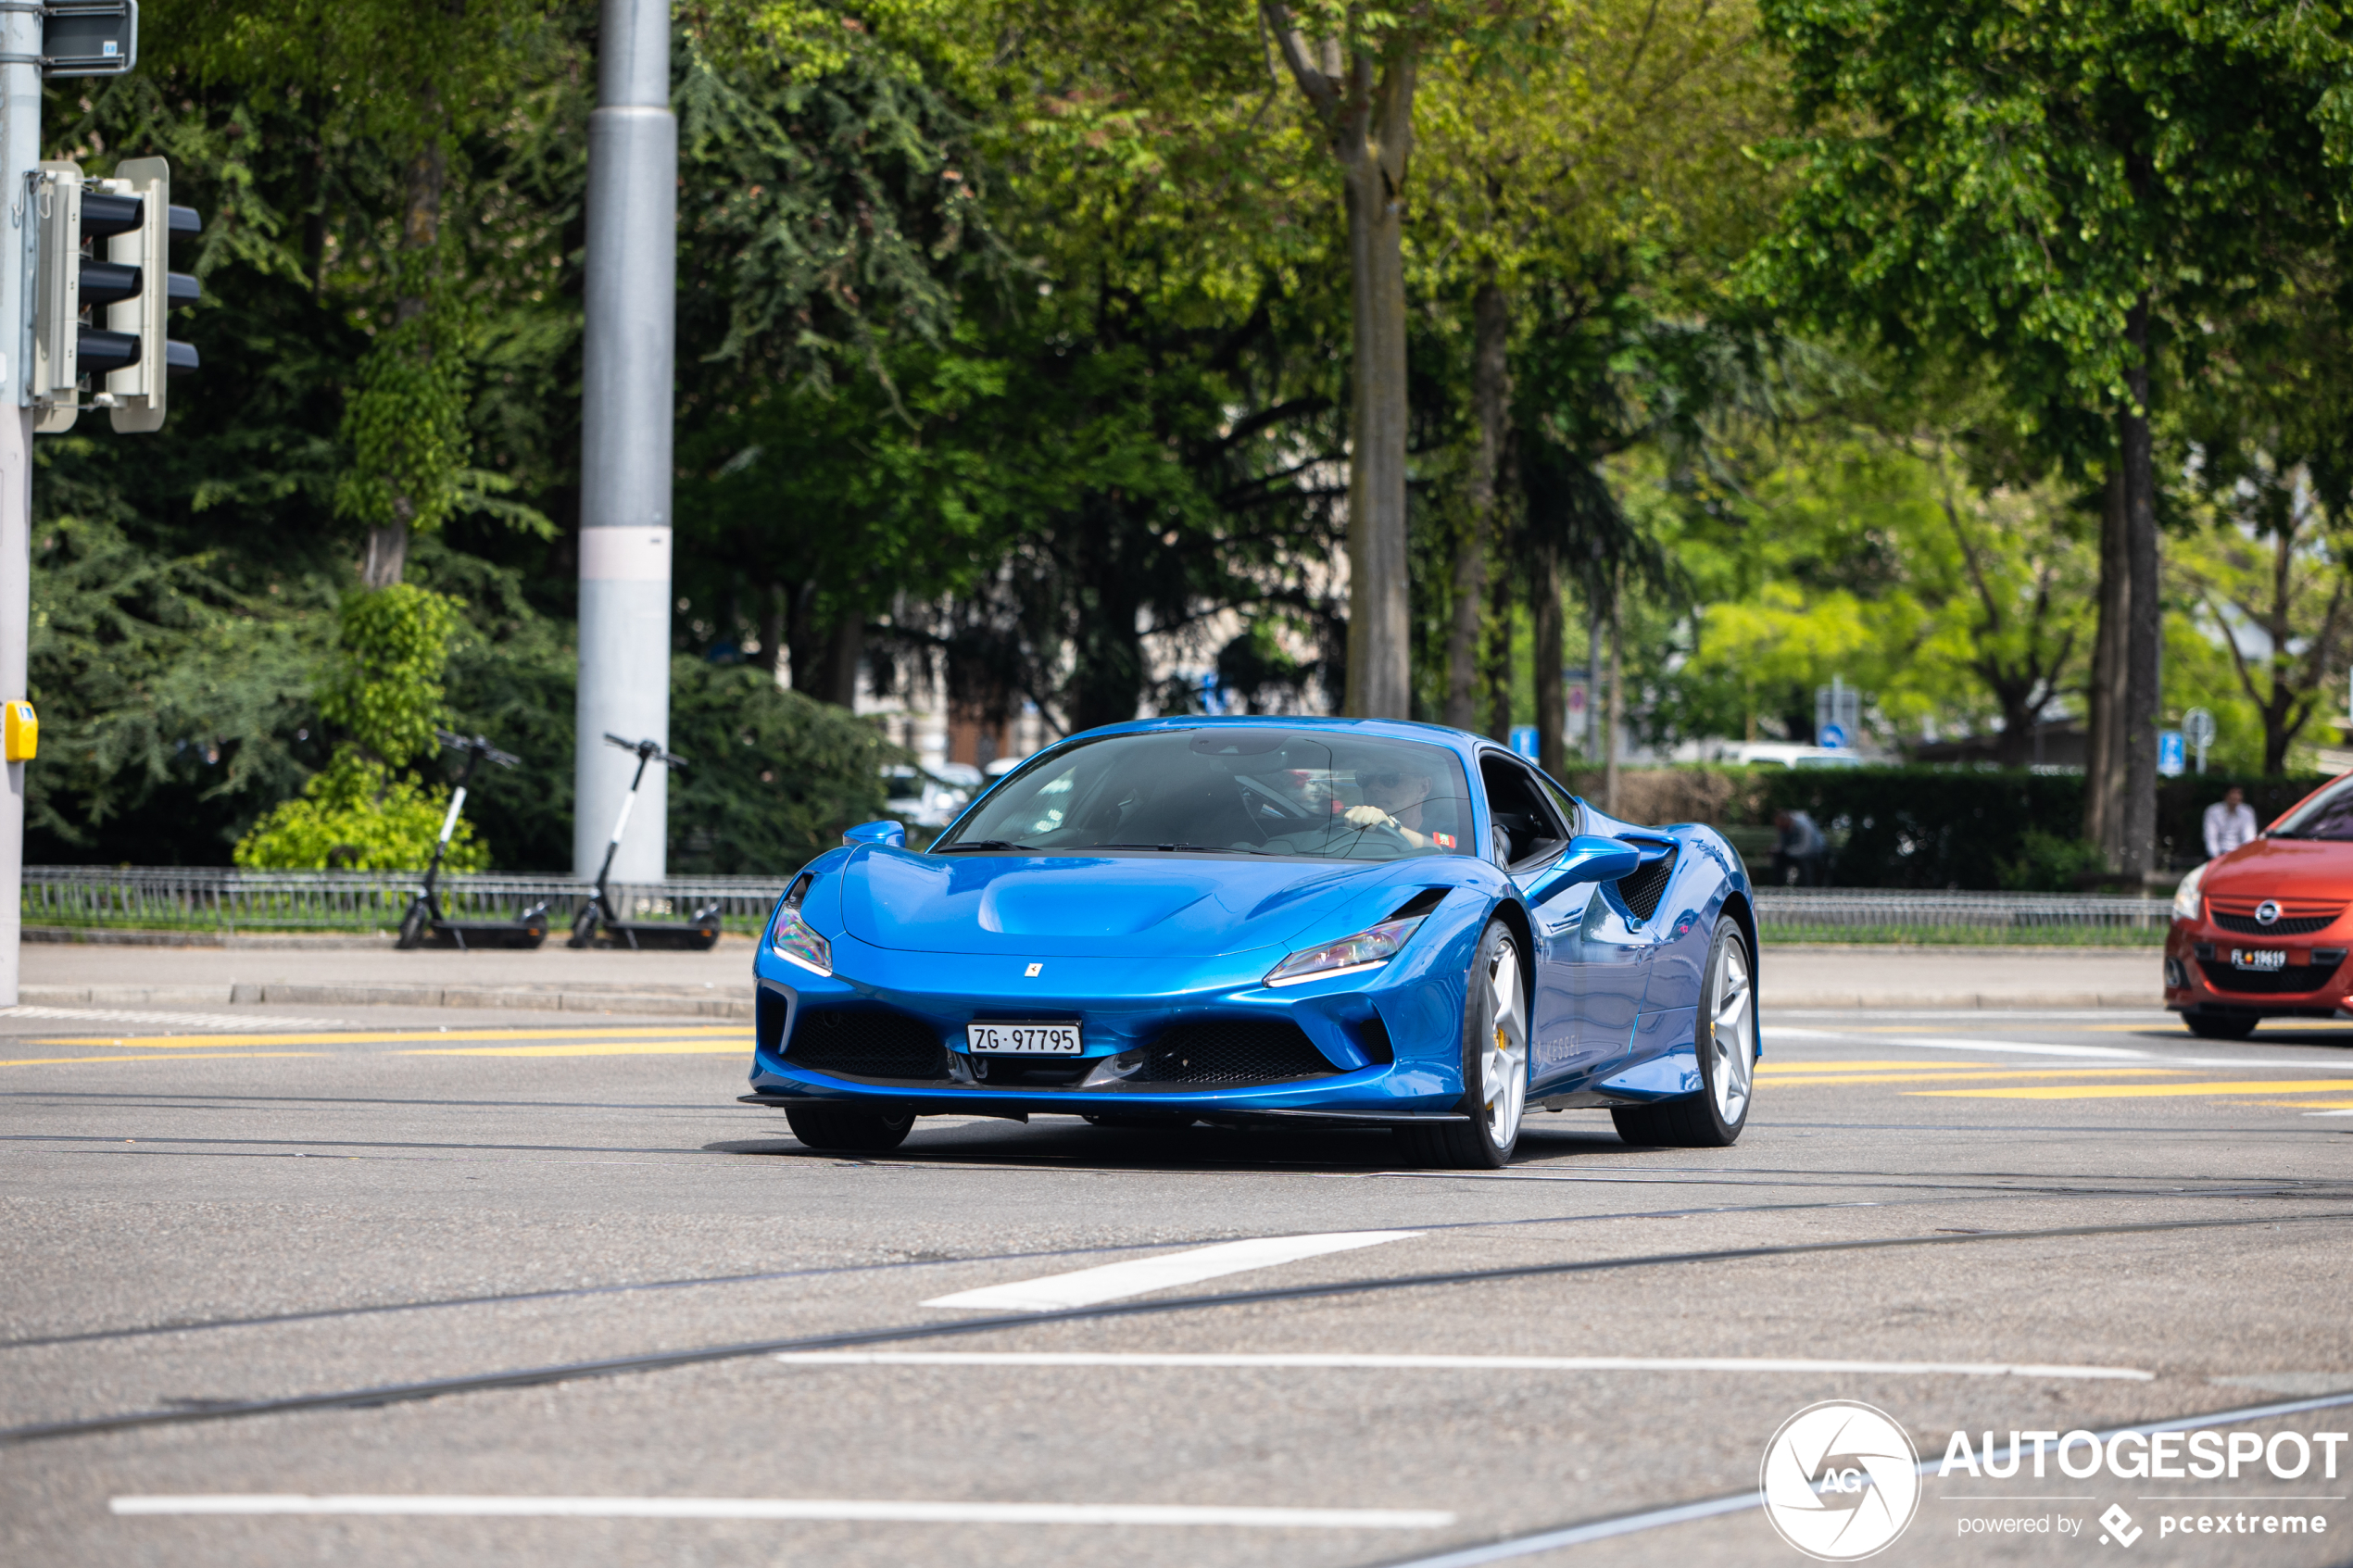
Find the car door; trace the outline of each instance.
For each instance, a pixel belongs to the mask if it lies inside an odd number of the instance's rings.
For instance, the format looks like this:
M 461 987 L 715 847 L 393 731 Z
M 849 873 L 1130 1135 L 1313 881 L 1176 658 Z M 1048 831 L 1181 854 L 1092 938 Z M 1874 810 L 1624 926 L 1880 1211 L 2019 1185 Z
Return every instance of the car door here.
M 1554 960 L 1568 1015 L 1569 1049 L 1557 1079 L 1567 1082 L 1623 1061 L 1631 1050 L 1649 985 L 1656 947 L 1654 934 L 1642 922 L 1634 920 L 1597 884 L 1579 884 L 1554 902 L 1566 908 L 1558 951 Z M 1581 802 L 1541 771 L 1535 776 L 1547 799 L 1565 819 L 1571 835 L 1588 831 Z
M 1589 886 L 1578 886 L 1531 907 L 1537 951 L 1531 956 L 1529 1039 L 1530 1082 L 1534 1088 L 1578 1072 L 1577 1000 L 1574 991 L 1574 947 Z M 1573 834 L 1576 814 L 1564 814 L 1540 775 L 1511 754 L 1495 751 L 1481 754 L 1480 771 L 1495 837 L 1495 858 L 1524 892 L 1558 859 Z

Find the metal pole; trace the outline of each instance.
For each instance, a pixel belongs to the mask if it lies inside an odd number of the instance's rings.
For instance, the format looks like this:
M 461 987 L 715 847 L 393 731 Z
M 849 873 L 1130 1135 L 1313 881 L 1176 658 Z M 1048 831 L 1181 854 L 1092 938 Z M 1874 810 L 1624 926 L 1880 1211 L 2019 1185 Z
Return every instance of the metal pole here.
M 666 0 L 602 0 L 599 50 L 599 107 L 590 117 L 588 175 L 574 820 L 575 876 L 593 875 L 605 851 L 605 833 L 629 786 L 628 764 L 600 740 L 607 731 L 668 745 L 671 588 L 676 129 L 669 105 L 669 6 Z M 666 769 L 645 789 L 644 820 L 612 863 L 620 882 L 661 881 L 665 875 Z
M 0 237 L 0 700 L 29 696 L 30 534 L 32 425 L 24 349 L 30 341 L 29 226 L 35 221 L 29 183 L 40 158 L 42 78 L 37 63 L 43 49 L 44 19 L 37 7 L 12 7 L 0 17 L 0 201 L 8 216 L 5 237 Z M 19 1003 L 26 762 L 5 764 L 5 787 L 0 787 L 0 1008 Z

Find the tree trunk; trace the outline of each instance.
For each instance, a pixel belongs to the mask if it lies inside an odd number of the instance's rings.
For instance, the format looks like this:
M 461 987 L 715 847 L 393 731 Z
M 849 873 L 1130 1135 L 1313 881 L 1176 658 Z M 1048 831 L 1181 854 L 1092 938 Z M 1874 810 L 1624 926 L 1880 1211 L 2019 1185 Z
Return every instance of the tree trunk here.
M 1603 666 L 1603 623 L 1589 593 L 1587 596 L 1588 659 L 1586 668 L 1586 704 L 1584 717 L 1585 729 L 1579 740 L 1580 753 L 1590 760 L 1597 752 L 1594 744 L 1601 713 Z
M 2122 868 L 2122 798 L 2126 775 L 2120 730 L 2126 701 L 2124 646 L 2130 603 L 2130 581 L 2126 546 L 2126 512 L 2123 466 L 2120 458 L 2110 466 L 2102 521 L 2097 629 L 2088 697 L 2088 722 L 2083 840 L 2098 847 L 2110 868 Z
M 1623 715 L 1623 647 L 1622 621 L 1619 605 L 1622 573 L 1612 583 L 1607 615 L 1610 661 L 1607 707 L 1604 721 L 1604 812 L 1616 817 L 1619 809 L 1620 735 Z
M 423 316 L 431 305 L 424 292 L 423 259 L 437 246 L 447 176 L 446 154 L 437 139 L 430 139 L 406 167 L 400 250 L 410 270 L 402 282 L 405 291 L 396 301 L 394 324 L 403 326 Z M 415 498 L 396 494 L 392 499 L 393 520 L 370 528 L 362 566 L 362 584 L 374 591 L 402 581 Z M 429 119 L 439 100 L 429 93 L 426 101 Z
M 865 627 L 862 614 L 846 614 L 834 624 L 828 640 L 824 690 L 815 693 L 821 699 L 854 711 Z
M 1489 735 L 1498 742 L 1508 746 L 1512 722 L 1512 671 L 1514 636 L 1512 580 L 1509 573 L 1498 573 L 1490 583 L 1491 632 L 1488 654 L 1487 681 L 1489 691 Z
M 1417 64 L 1411 46 L 1400 46 L 1384 61 L 1359 50 L 1344 58 L 1339 41 L 1312 44 L 1301 35 L 1284 0 L 1261 0 L 1262 13 L 1294 79 L 1316 112 L 1342 172 L 1352 280 L 1351 439 L 1349 511 L 1351 596 L 1344 710 L 1351 716 L 1406 719 L 1410 701 L 1410 619 L 1407 577 L 1406 454 L 1408 407 L 1405 295 L 1401 241 Z
M 2126 548 L 2130 599 L 2126 638 L 2126 699 L 2121 726 L 2126 775 L 2122 796 L 2121 872 L 2137 879 L 2156 870 L 2157 722 L 2160 705 L 2161 608 L 2158 598 L 2158 545 L 2155 510 L 2155 471 L 2149 413 L 2150 367 L 2147 298 L 2145 295 L 2128 316 L 2127 339 L 2132 350 L 2125 377 L 2132 405 L 2120 412 L 2120 436 L 2125 482 Z
M 766 606 L 761 624 L 761 649 L 760 662 L 784 685 L 789 673 L 790 660 L 786 650 L 786 590 L 782 583 L 772 583 L 765 594 Z
M 1454 599 L 1447 658 L 1448 680 L 1444 723 L 1465 730 L 1476 728 L 1476 690 L 1484 571 L 1489 541 L 1495 535 L 1494 519 L 1509 395 L 1506 352 L 1510 321 L 1508 305 L 1502 289 L 1491 280 L 1481 283 L 1473 301 L 1475 341 L 1473 397 L 1478 438 L 1468 484 L 1468 524 L 1458 543 L 1454 571 Z
M 1533 682 L 1540 766 L 1557 779 L 1564 771 L 1565 695 L 1563 690 L 1564 627 L 1558 554 L 1554 542 L 1541 538 L 1532 553 L 1529 588 L 1534 650 Z

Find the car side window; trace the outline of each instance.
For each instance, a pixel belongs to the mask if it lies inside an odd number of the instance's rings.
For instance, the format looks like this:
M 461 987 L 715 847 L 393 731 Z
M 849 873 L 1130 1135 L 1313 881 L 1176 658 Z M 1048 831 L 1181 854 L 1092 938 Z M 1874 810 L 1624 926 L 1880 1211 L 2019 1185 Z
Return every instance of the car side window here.
M 1539 773 L 1539 781 L 1544 794 L 1553 803 L 1565 823 L 1569 836 L 1574 837 L 1584 832 L 1582 805 L 1579 801 L 1547 775 Z
M 1481 754 L 1480 772 L 1495 835 L 1498 862 L 1514 869 L 1541 861 L 1565 847 L 1569 835 L 1567 826 L 1541 784 L 1536 774 L 1516 759 L 1492 752 Z

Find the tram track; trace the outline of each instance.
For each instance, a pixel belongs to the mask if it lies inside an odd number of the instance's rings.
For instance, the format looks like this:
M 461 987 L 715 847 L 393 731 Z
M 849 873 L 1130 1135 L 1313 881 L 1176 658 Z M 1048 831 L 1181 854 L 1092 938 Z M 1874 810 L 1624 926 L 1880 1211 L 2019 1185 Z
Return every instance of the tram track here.
M 347 1410 L 650 1373 L 783 1353 L 849 1348 L 1001 1332 L 1067 1323 L 1160 1316 L 1235 1307 L 1360 1297 L 1392 1291 L 1467 1286 L 1541 1278 L 1787 1258 L 2331 1223 L 2353 1222 L 2353 1210 L 2329 1212 L 1936 1234 L 1674 1252 L 1394 1275 L 1153 1299 L 1113 1301 L 1087 1307 L 921 1323 L 661 1351 L 299 1395 L 135 1411 L 0 1429 L 0 1447 L 16 1447 L 72 1437 L 333 1410 Z
M 1041 1248 L 638 1281 L 308 1309 L 284 1312 L 191 1320 L 0 1339 L 0 1353 L 173 1336 L 341 1321 L 403 1313 L 599 1298 L 809 1279 L 849 1279 L 925 1269 L 1063 1260 L 1208 1246 L 1233 1239 L 1229 1235 L 1207 1235 L 1085 1247 Z M 2268 1185 L 2210 1188 L 2168 1187 L 2160 1191 L 2114 1186 L 1963 1187 L 1896 1185 L 1921 1195 L 1914 1199 L 1718 1205 L 1431 1223 L 1414 1220 L 1412 1228 L 1429 1233 L 1758 1214 L 1789 1214 L 1869 1208 L 1890 1210 L 1931 1204 L 1981 1204 L 2011 1198 L 2152 1199 L 2345 1198 L 2346 1191 L 2317 1191 L 2298 1184 L 2275 1182 Z

